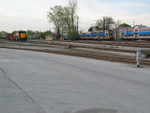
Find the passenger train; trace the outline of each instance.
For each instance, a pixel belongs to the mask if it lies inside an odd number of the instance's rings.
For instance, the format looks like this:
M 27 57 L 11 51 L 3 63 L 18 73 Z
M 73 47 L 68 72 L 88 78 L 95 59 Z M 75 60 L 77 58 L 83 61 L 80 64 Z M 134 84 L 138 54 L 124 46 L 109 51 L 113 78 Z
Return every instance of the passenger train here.
M 83 33 L 84 34 L 79 34 L 79 39 L 91 39 L 104 40 L 112 40 L 112 38 L 113 40 L 112 31 L 104 30 L 100 30 L 102 31 L 95 31 Z
M 129 29 L 125 31 L 127 32 L 123 32 L 122 35 L 122 39 L 132 40 L 130 39 L 138 40 L 139 39 L 150 40 L 150 28 L 149 27 L 145 27 L 143 28 L 139 28 Z
M 82 33 L 78 35 L 78 39 L 89 40 L 112 40 L 113 38 L 113 34 L 111 30 L 110 31 L 106 30 L 103 30 L 99 31 L 94 31 Z M 68 35 L 63 35 L 64 40 L 65 39 L 68 39 Z
M 135 27 L 126 29 L 127 30 L 123 29 L 121 31 L 121 28 L 119 33 L 118 31 L 118 36 L 120 37 L 115 37 L 117 36 L 116 34 L 116 30 L 104 30 L 96 31 L 86 32 L 78 35 L 78 39 L 90 40 L 94 39 L 92 40 L 113 40 L 115 38 L 126 40 L 150 40 L 150 27 L 141 26 L 143 27 L 139 26 L 141 25 L 136 25 Z M 69 37 L 66 35 L 64 35 L 64 38 L 66 39 Z

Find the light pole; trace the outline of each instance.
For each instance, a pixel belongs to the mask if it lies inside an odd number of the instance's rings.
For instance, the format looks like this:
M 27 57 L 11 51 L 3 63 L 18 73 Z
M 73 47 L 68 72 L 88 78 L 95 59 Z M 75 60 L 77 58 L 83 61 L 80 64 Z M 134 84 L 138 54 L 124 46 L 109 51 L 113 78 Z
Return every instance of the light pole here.
M 103 19 L 103 40 L 105 37 L 105 33 L 106 25 L 105 27 L 106 21 L 104 17 Z
M 78 40 L 79 36 L 79 30 L 78 32 L 79 25 L 78 20 L 79 22 L 79 17 L 77 15 L 77 29 L 76 27 L 77 31 L 77 37 L 76 37 Z

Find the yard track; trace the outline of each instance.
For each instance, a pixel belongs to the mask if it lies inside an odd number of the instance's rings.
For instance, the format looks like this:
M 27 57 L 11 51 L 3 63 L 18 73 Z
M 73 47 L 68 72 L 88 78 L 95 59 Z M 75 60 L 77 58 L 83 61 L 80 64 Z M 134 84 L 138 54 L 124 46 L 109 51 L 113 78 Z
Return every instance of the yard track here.
M 1 44 L 1 48 L 18 49 L 24 50 L 37 51 L 51 53 L 67 55 L 83 57 L 101 60 L 105 60 L 115 62 L 119 62 L 131 64 L 136 64 L 135 60 L 135 56 L 136 48 L 142 47 L 141 46 L 141 45 L 145 47 L 143 48 L 149 49 L 149 45 L 148 47 L 149 42 L 145 42 L 145 44 L 140 42 L 135 43 L 131 43 L 135 46 L 125 46 L 125 44 L 121 42 L 120 44 L 116 44 L 116 41 L 112 46 L 113 42 L 99 42 L 91 41 L 86 42 L 80 41 L 81 42 L 75 41 L 53 41 L 35 40 L 30 40 L 26 42 L 14 42 L 5 40 L 1 40 L 0 42 Z M 150 66 L 150 59 L 146 59 L 144 57 L 141 64 Z M 129 49 L 127 48 L 132 47 Z M 122 46 L 124 47 L 119 47 Z M 118 41 L 117 43 L 119 43 Z M 126 53 L 128 54 L 125 54 Z

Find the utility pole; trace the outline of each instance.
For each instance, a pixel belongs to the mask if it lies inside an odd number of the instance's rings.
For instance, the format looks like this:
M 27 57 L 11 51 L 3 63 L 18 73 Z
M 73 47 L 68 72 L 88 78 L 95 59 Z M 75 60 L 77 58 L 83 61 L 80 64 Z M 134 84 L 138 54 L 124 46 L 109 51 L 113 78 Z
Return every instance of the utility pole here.
M 117 39 L 118 41 L 118 37 L 120 40 L 120 21 L 118 19 L 118 33 L 116 41 Z
M 133 21 L 133 28 L 135 25 L 135 21 Z
M 106 21 L 105 23 L 105 18 L 103 18 L 103 40 L 105 36 L 105 25 Z
M 76 30 L 77 34 L 77 40 L 79 37 L 79 29 L 78 31 L 79 27 L 79 17 L 77 17 L 77 32 Z
M 114 39 L 114 43 L 117 39 L 117 33 L 118 35 L 117 30 L 117 26 L 116 28 L 115 32 L 116 30 L 116 35 Z

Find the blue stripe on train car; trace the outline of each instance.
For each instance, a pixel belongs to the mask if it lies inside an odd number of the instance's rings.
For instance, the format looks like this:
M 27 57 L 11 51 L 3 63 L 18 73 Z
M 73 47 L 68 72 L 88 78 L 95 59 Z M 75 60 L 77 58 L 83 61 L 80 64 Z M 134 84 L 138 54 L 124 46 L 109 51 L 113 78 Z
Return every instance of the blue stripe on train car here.
M 138 32 L 138 34 L 150 34 L 150 32 L 148 31 L 144 31 L 146 32 Z
M 132 32 L 128 32 L 124 33 L 124 35 L 134 35 L 136 33 Z
M 92 36 L 92 34 L 85 34 L 85 36 Z
M 94 33 L 94 34 L 91 35 L 93 36 L 98 36 L 98 35 Z
M 104 33 L 97 33 L 97 36 L 104 36 Z M 105 33 L 105 35 L 106 35 L 106 34 Z
M 64 35 L 64 37 L 68 37 L 68 35 Z

